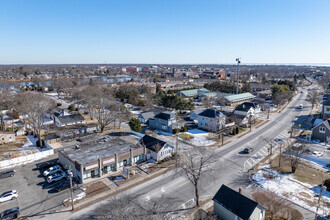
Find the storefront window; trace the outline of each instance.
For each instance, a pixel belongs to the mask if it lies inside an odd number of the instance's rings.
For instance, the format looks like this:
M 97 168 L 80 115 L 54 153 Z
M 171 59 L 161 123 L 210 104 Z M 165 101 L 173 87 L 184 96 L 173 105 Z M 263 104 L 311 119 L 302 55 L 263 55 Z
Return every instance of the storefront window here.
M 90 172 L 86 171 L 88 172 L 84 172 L 83 177 L 83 179 L 86 179 L 91 178 L 91 172 L 89 171 Z
M 118 164 L 118 167 L 123 167 L 124 166 L 124 162 L 122 161 L 121 160 Z

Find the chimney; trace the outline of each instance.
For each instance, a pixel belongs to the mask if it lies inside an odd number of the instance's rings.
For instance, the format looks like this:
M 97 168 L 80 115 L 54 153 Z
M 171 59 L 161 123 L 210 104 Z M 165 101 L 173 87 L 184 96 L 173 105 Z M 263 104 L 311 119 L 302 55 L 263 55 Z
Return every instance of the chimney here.
M 242 193 L 242 189 L 240 187 L 238 191 L 241 195 Z

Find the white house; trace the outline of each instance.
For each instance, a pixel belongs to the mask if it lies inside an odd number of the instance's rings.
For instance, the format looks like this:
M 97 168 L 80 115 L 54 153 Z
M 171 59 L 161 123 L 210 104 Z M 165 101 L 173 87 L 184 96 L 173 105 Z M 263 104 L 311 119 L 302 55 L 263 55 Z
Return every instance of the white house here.
M 258 118 L 258 114 L 261 112 L 260 108 L 257 104 L 250 102 L 245 102 L 235 107 L 234 114 L 237 115 L 241 115 L 246 117 L 251 116 L 253 116 L 254 120 L 256 118 Z
M 222 128 L 225 127 L 226 121 L 226 116 L 221 112 L 217 110 L 211 109 L 207 109 L 202 112 L 198 114 L 198 128 L 206 129 L 206 130 L 214 132 L 217 131 Z
M 164 159 L 173 155 L 174 152 L 175 154 L 175 148 L 172 146 L 163 141 L 148 135 L 145 135 L 140 141 L 140 145 L 144 146 L 148 149 L 147 156 L 147 160 L 152 159 L 157 160 L 155 161 L 160 161 Z

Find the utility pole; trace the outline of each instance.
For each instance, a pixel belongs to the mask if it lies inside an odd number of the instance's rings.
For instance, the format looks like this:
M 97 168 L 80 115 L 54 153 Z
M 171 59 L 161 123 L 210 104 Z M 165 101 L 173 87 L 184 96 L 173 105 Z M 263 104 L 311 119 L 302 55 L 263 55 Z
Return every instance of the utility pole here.
M 72 211 L 74 211 L 74 206 L 73 195 L 73 191 L 72 182 L 73 174 L 71 170 L 68 170 L 69 180 L 70 178 L 70 183 L 71 197 L 72 207 Z
M 282 142 L 280 145 L 280 149 L 279 160 L 279 167 L 281 167 L 281 160 L 282 148 L 281 150 L 282 146 Z
M 315 220 L 317 220 L 319 205 L 320 207 L 320 201 L 322 194 L 323 189 L 325 181 L 323 181 L 321 187 L 319 195 L 318 202 L 315 214 Z
M 267 119 L 269 119 L 270 109 L 268 106 L 268 110 Z
M 239 69 L 240 59 L 238 58 L 236 58 L 237 64 L 237 83 L 236 94 L 238 94 L 239 80 Z

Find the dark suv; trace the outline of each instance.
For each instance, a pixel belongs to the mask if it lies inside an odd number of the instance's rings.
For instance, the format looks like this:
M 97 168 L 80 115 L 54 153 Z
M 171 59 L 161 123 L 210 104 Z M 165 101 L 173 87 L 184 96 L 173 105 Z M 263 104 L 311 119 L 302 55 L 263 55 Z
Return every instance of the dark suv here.
M 0 179 L 3 179 L 9 177 L 14 176 L 15 172 L 15 170 L 6 170 L 8 171 L 4 171 L 0 173 Z
M 0 220 L 11 219 L 17 219 L 20 214 L 19 207 L 13 207 L 15 208 L 8 209 L 1 213 L 0 216 Z

